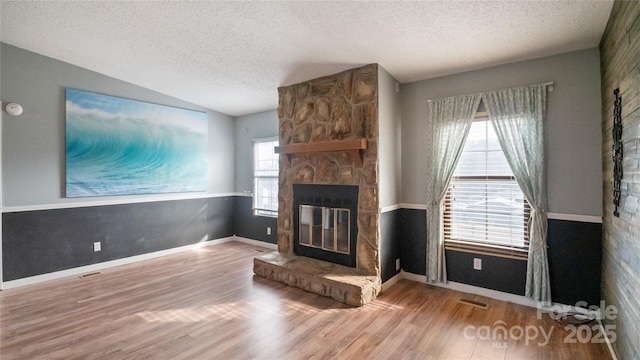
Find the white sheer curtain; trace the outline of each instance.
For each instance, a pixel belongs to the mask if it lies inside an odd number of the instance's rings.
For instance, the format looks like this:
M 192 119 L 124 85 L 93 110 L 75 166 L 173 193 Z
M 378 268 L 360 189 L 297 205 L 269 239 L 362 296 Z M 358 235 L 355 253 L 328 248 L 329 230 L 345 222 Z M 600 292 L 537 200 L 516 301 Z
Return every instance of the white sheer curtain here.
M 429 103 L 430 119 L 429 133 L 427 137 L 430 148 L 428 154 L 429 183 L 427 190 L 427 278 L 429 282 L 446 282 L 446 274 L 444 248 L 443 217 L 443 201 L 450 181 L 463 148 L 473 118 L 477 110 L 480 99 L 480 94 L 474 94 L 433 100 Z
M 533 85 L 529 86 L 487 92 L 481 95 L 497 135 L 498 139 L 516 179 L 531 208 L 529 224 L 530 246 L 528 256 L 525 296 L 537 301 L 550 302 L 551 298 L 547 252 L 547 203 L 546 180 L 544 153 L 544 136 L 543 125 L 546 102 L 546 89 L 544 85 Z

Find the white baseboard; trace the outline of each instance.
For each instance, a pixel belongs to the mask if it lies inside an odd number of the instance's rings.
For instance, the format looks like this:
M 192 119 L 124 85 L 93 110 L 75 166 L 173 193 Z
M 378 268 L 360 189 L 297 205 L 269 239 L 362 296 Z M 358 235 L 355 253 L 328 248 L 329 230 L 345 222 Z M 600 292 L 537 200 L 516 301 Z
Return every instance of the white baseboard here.
M 277 245 L 273 244 L 241 237 L 233 236 L 212 240 L 202 239 L 199 243 L 169 249 L 138 255 L 120 259 L 108 261 L 39 275 L 19 279 L 0 283 L 0 290 L 15 288 L 45 282 L 71 276 L 76 276 L 105 269 L 160 257 L 209 246 L 217 245 L 231 241 L 237 241 L 255 246 L 258 246 L 273 250 L 277 250 Z
M 380 293 L 384 292 L 385 291 L 392 286 L 398 282 L 403 279 L 402 274 L 403 273 L 399 273 L 397 274 L 388 280 L 383 283 L 382 284 Z
M 524 296 L 513 294 L 503 292 L 484 288 L 461 283 L 453 282 L 450 281 L 445 284 L 441 283 L 428 283 L 432 285 L 445 288 L 461 292 L 487 297 L 493 299 L 509 302 L 534 308 L 538 308 L 538 302 L 530 299 Z
M 5 282 L 2 283 L 2 289 L 9 289 L 43 282 L 71 276 L 78 276 L 87 273 L 102 270 L 113 267 L 156 258 L 181 252 L 219 244 L 235 240 L 234 236 L 207 241 L 205 240 L 194 244 L 158 251 L 129 257 L 121 259 L 113 260 L 54 272 Z
M 520 295 L 512 294 L 503 292 L 451 281 L 445 284 L 441 283 L 428 283 L 425 275 L 419 275 L 403 271 L 401 271 L 402 278 L 412 281 L 418 282 L 462 292 L 486 297 L 502 301 L 513 303 L 547 311 L 574 312 L 579 312 L 583 314 L 599 318 L 600 314 L 598 310 L 587 309 L 569 305 L 557 303 L 553 303 L 549 306 L 545 306 L 541 303 Z
M 612 360 L 616 360 L 618 359 L 614 350 L 610 339 L 607 332 L 606 332 L 603 324 L 601 320 L 598 320 L 597 322 L 599 326 L 601 333 L 604 334 L 604 338 L 611 356 Z
M 402 274 L 402 278 L 405 279 L 416 282 L 425 283 L 426 283 L 426 276 L 424 275 L 420 275 L 412 273 L 406 272 L 403 269 L 400 273 L 401 276 Z
M 71 276 L 76 276 L 109 268 L 187 251 L 220 244 L 232 241 L 236 241 L 273 250 L 277 250 L 276 244 L 235 236 L 207 241 L 203 240 L 195 244 L 115 260 L 34 276 L 1 283 L 0 290 L 20 287 Z M 435 283 L 428 283 L 431 285 L 499 300 L 545 310 L 539 303 L 522 296 L 455 282 L 448 282 L 447 284 Z M 402 271 L 382 284 L 381 293 L 385 291 L 403 279 L 420 283 L 427 283 L 426 276 Z M 560 306 L 570 310 L 598 316 L 599 314 L 591 310 L 573 307 L 568 305 L 553 304 L 552 307 Z M 606 343 L 613 360 L 618 360 L 609 339 L 606 335 L 605 335 Z M 602 322 L 598 320 L 601 331 L 606 334 Z M 554 310 L 549 308 L 545 309 Z
M 277 250 L 277 244 L 268 243 L 263 241 L 260 241 L 242 237 L 236 236 L 235 235 L 233 240 L 251 245 L 256 246 L 263 247 L 272 250 Z
M 453 282 L 447 282 L 446 284 L 440 283 L 428 283 L 425 275 L 420 275 L 407 272 L 401 270 L 400 274 L 404 280 L 405 279 L 412 281 L 440 287 L 471 294 L 478 295 L 502 301 L 514 303 L 531 307 L 538 308 L 538 303 L 523 296 L 512 294 L 465 284 Z
M 494 299 L 518 304 L 539 309 L 543 311 L 557 311 L 560 309 L 564 312 L 578 312 L 587 315 L 596 317 L 600 330 L 604 336 L 607 346 L 613 360 L 618 360 L 608 336 L 600 319 L 601 315 L 599 311 L 561 304 L 554 303 L 550 306 L 541 306 L 541 304 L 526 297 L 483 288 L 454 282 L 449 282 L 446 284 L 427 283 L 426 276 L 402 271 L 401 272 L 383 284 L 383 290 L 387 289 L 402 279 L 418 282 L 466 293 L 483 296 Z

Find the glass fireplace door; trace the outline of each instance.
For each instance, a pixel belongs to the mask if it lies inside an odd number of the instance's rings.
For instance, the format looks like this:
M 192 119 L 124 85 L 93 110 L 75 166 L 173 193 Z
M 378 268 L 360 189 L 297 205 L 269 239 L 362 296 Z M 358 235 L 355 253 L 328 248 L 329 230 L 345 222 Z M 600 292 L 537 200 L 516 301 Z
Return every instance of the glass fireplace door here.
M 343 254 L 350 254 L 350 209 L 325 207 L 308 205 L 300 205 L 299 210 L 299 241 L 300 245 Z

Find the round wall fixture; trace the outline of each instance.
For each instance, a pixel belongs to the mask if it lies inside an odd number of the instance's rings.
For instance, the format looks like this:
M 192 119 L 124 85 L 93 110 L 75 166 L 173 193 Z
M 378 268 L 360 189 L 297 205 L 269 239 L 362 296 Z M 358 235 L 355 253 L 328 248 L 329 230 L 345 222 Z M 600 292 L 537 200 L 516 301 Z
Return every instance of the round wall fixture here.
M 6 112 L 11 115 L 16 116 L 17 116 L 23 113 L 23 109 L 21 105 L 16 103 L 8 103 L 5 107 Z

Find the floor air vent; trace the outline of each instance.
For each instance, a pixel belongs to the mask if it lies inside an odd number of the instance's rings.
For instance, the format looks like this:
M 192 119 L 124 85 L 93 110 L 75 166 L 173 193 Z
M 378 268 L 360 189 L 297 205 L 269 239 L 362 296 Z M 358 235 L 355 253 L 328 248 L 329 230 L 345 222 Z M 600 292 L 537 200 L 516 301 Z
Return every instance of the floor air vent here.
M 78 276 L 81 278 L 85 278 L 100 274 L 100 272 L 94 272 L 85 274 Z
M 485 303 L 469 299 L 463 299 L 465 298 L 461 299 L 460 298 L 459 302 L 465 304 L 470 305 L 481 308 L 486 309 L 488 308 L 488 305 Z

